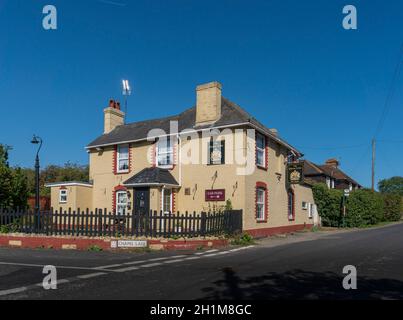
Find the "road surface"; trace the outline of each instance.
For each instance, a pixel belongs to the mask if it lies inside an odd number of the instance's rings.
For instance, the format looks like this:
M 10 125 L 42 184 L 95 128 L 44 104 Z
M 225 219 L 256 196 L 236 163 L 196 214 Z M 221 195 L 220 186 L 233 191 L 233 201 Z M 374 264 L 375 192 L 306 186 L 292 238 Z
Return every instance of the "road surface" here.
M 138 253 L 85 252 L 72 251 L 34 250 L 0 248 L 0 299 L 151 299 L 160 300 L 183 299 L 339 299 L 403 299 L 403 224 L 396 224 L 387 227 L 347 232 L 308 233 L 295 235 L 284 239 L 263 240 L 252 246 L 226 248 L 217 250 Z M 54 265 L 57 269 L 58 286 L 56 290 L 46 290 L 40 285 L 45 277 L 42 273 L 44 265 Z M 357 269 L 357 290 L 344 290 L 342 284 L 344 275 L 342 271 L 345 265 L 354 265 Z

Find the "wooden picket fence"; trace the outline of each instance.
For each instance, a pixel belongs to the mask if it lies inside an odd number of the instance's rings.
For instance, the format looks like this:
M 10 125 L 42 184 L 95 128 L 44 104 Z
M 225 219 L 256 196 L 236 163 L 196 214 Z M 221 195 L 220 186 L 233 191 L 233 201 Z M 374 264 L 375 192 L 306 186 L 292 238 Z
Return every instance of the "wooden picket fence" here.
M 53 235 L 97 237 L 138 237 L 189 238 L 203 236 L 209 236 L 238 233 L 242 231 L 242 210 L 234 210 L 212 213 L 203 212 L 167 213 L 153 211 L 143 214 L 132 212 L 124 215 L 120 215 L 106 210 L 97 209 L 93 211 L 77 209 L 42 211 L 38 213 L 31 210 L 9 210 L 0 208 L 0 233 L 19 233 Z

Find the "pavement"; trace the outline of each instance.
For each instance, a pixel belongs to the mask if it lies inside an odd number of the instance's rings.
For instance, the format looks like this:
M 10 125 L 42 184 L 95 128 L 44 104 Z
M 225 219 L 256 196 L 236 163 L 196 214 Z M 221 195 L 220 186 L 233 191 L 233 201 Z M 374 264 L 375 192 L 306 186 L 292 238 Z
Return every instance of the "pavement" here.
M 392 225 L 364 230 L 298 233 L 284 237 L 275 237 L 259 240 L 256 244 L 242 247 L 231 247 L 204 251 L 148 252 L 93 252 L 54 250 L 35 250 L 0 248 L 0 299 L 58 299 L 112 299 L 189 300 L 202 299 L 206 300 L 229 299 L 247 300 L 302 299 L 403 299 L 403 222 Z M 46 275 L 42 273 L 45 265 L 52 265 L 57 268 L 57 290 L 45 290 L 41 284 Z M 357 270 L 357 290 L 345 290 L 342 285 L 344 275 L 343 268 L 347 265 L 354 265 Z

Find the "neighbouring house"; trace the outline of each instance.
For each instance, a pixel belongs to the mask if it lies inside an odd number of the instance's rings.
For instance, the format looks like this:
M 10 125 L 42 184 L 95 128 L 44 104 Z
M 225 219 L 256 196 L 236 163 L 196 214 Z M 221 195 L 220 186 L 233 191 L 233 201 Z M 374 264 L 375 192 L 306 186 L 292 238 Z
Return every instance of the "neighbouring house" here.
M 221 84 L 214 82 L 198 86 L 196 90 L 196 106 L 174 116 L 125 124 L 125 115 L 118 102 L 111 100 L 104 112 L 104 133 L 86 146 L 89 156 L 90 182 L 63 182 L 46 185 L 51 188 L 52 207 L 64 210 L 71 208 L 91 209 L 102 208 L 121 214 L 129 212 L 146 212 L 150 210 L 177 213 L 221 210 L 226 206 L 243 210 L 243 229 L 256 236 L 296 230 L 313 224 L 315 207 L 311 187 L 307 184 L 288 184 L 286 177 L 287 162 L 298 161 L 302 154 L 279 136 L 277 130 L 267 128 L 239 106 L 223 97 Z
M 303 160 L 304 164 L 304 176 L 306 181 L 310 183 L 324 183 L 331 189 L 338 189 L 345 190 L 347 189 L 351 191 L 362 188 L 360 184 L 350 177 L 339 168 L 340 162 L 336 159 L 332 158 L 327 160 L 324 165 L 318 165 L 311 162 L 307 160 Z

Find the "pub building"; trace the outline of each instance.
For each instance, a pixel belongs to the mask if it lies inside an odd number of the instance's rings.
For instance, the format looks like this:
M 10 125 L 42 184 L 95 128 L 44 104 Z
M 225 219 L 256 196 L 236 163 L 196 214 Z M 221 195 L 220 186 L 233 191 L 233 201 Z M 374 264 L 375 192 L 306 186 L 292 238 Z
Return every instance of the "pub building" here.
M 111 100 L 104 110 L 104 132 L 86 147 L 89 157 L 89 182 L 72 181 L 46 184 L 51 188 L 51 207 L 66 210 L 70 208 L 90 209 L 104 208 L 117 214 L 127 214 L 152 210 L 165 213 L 204 212 L 223 210 L 230 208 L 243 210 L 243 229 L 255 237 L 298 230 L 318 223 L 317 211 L 314 203 L 311 186 L 304 181 L 302 171 L 298 166 L 302 153 L 280 137 L 276 129 L 270 129 L 257 120 L 241 107 L 222 96 L 222 86 L 217 81 L 197 86 L 195 106 L 173 116 L 125 124 L 125 115 L 118 102 Z M 177 123 L 177 133 L 171 133 L 172 123 Z M 165 134 L 155 134 L 150 138 L 150 132 L 165 132 Z M 207 133 L 220 132 L 218 137 Z M 240 157 L 246 159 L 245 163 L 238 161 Z M 194 134 L 189 138 L 188 130 Z M 190 157 L 192 161 L 183 160 Z

